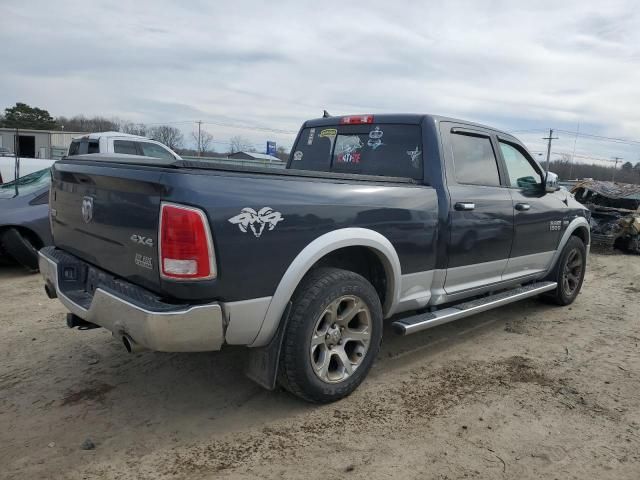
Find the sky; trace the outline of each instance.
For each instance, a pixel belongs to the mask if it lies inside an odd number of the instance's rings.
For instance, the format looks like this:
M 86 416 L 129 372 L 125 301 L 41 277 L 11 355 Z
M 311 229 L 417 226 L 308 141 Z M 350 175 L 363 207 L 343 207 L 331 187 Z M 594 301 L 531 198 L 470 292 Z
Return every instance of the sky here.
M 88 2 L 23 0 L 2 0 L 0 23 L 0 110 L 19 101 L 50 110 L 51 115 L 98 115 L 148 123 L 169 123 L 181 129 L 188 140 L 198 119 L 214 138 L 216 148 L 224 151 L 231 136 L 242 135 L 261 149 L 267 139 L 289 148 L 301 123 L 327 110 L 332 114 L 410 112 L 439 114 L 476 121 L 515 133 L 535 154 L 547 150 L 543 138 L 551 127 L 557 130 L 553 152 L 575 154 L 578 161 L 619 156 L 636 164 L 640 159 L 640 5 L 637 1 L 424 1 L 274 2 L 237 0 L 233 2 L 183 1 Z M 595 135 L 637 141 L 613 142 L 586 136 Z

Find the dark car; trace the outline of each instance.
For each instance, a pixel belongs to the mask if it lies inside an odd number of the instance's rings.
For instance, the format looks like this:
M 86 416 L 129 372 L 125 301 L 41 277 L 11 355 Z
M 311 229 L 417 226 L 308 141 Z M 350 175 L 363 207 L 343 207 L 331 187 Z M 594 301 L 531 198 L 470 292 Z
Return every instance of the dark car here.
M 0 257 L 5 260 L 16 261 L 31 271 L 38 271 L 38 258 L 37 251 L 44 246 L 52 244 L 52 239 L 49 221 L 49 191 L 51 179 L 50 169 L 46 168 L 22 177 L 17 181 L 8 182 L 0 185 Z
M 129 352 L 142 348 L 163 351 L 214 351 L 226 344 L 250 346 L 247 374 L 270 389 L 277 383 L 310 402 L 330 402 L 350 394 L 365 377 L 377 355 L 386 318 L 398 333 L 406 335 L 543 293 L 560 306 L 575 301 L 582 285 L 590 242 L 589 211 L 557 186 L 557 177 L 544 171 L 518 139 L 507 133 L 474 123 L 431 115 L 389 114 L 321 118 L 305 122 L 296 140 L 286 169 L 228 168 L 202 161 L 150 159 L 82 155 L 56 162 L 52 168 L 51 221 L 55 245 L 40 250 L 40 267 L 49 297 L 57 297 L 68 309 L 67 325 L 84 329 L 100 326 L 112 331 Z

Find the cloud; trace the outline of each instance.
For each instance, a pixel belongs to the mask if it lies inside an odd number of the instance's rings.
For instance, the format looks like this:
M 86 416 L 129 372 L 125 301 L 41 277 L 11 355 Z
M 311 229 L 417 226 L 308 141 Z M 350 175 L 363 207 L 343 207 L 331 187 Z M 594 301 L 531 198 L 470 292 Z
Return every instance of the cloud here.
M 0 106 L 22 101 L 48 108 L 54 115 L 97 114 L 148 122 L 197 120 L 268 127 L 294 132 L 303 120 L 318 116 L 325 108 L 334 114 L 366 112 L 429 112 L 471 119 L 514 130 L 551 127 L 574 130 L 579 122 L 592 133 L 640 138 L 640 117 L 632 106 L 640 104 L 640 17 L 634 1 L 509 2 L 505 1 L 427 2 L 412 1 L 306 2 L 139 2 L 113 7 L 112 2 L 57 2 L 54 9 L 47 0 L 5 5 L 0 42 L 6 46 L 0 56 L 3 74 L 0 78 Z M 240 133 L 262 144 L 268 134 L 211 125 L 210 131 L 220 141 Z M 274 133 L 274 139 L 290 144 L 294 136 Z M 592 142 L 599 155 L 612 145 Z

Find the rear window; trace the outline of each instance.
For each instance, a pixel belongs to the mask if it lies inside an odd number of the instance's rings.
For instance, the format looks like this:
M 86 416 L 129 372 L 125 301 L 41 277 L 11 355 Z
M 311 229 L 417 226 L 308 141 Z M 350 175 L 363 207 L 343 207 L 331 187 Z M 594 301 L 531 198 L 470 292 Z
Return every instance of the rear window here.
M 423 158 L 420 125 L 382 124 L 365 124 L 363 125 L 353 125 L 304 128 L 297 144 L 293 150 L 290 167 L 294 169 L 400 177 L 418 179 L 423 179 Z
M 71 142 L 69 149 L 69 156 L 80 155 L 95 153 L 99 153 L 99 140 L 91 140 L 83 139 L 81 140 L 75 140 Z
M 79 150 L 80 142 L 78 141 L 74 141 L 72 142 L 71 142 L 68 155 L 71 156 L 77 155 L 79 154 Z

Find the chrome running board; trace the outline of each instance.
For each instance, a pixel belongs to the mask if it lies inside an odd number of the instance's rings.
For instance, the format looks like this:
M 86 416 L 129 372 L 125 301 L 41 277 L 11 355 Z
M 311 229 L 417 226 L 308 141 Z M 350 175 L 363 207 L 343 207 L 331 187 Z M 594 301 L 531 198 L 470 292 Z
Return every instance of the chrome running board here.
M 537 282 L 496 294 L 465 302 L 440 310 L 418 314 L 413 316 L 403 318 L 392 322 L 392 326 L 397 333 L 403 335 L 409 335 L 430 328 L 489 310 L 552 290 L 557 287 L 557 282 Z

